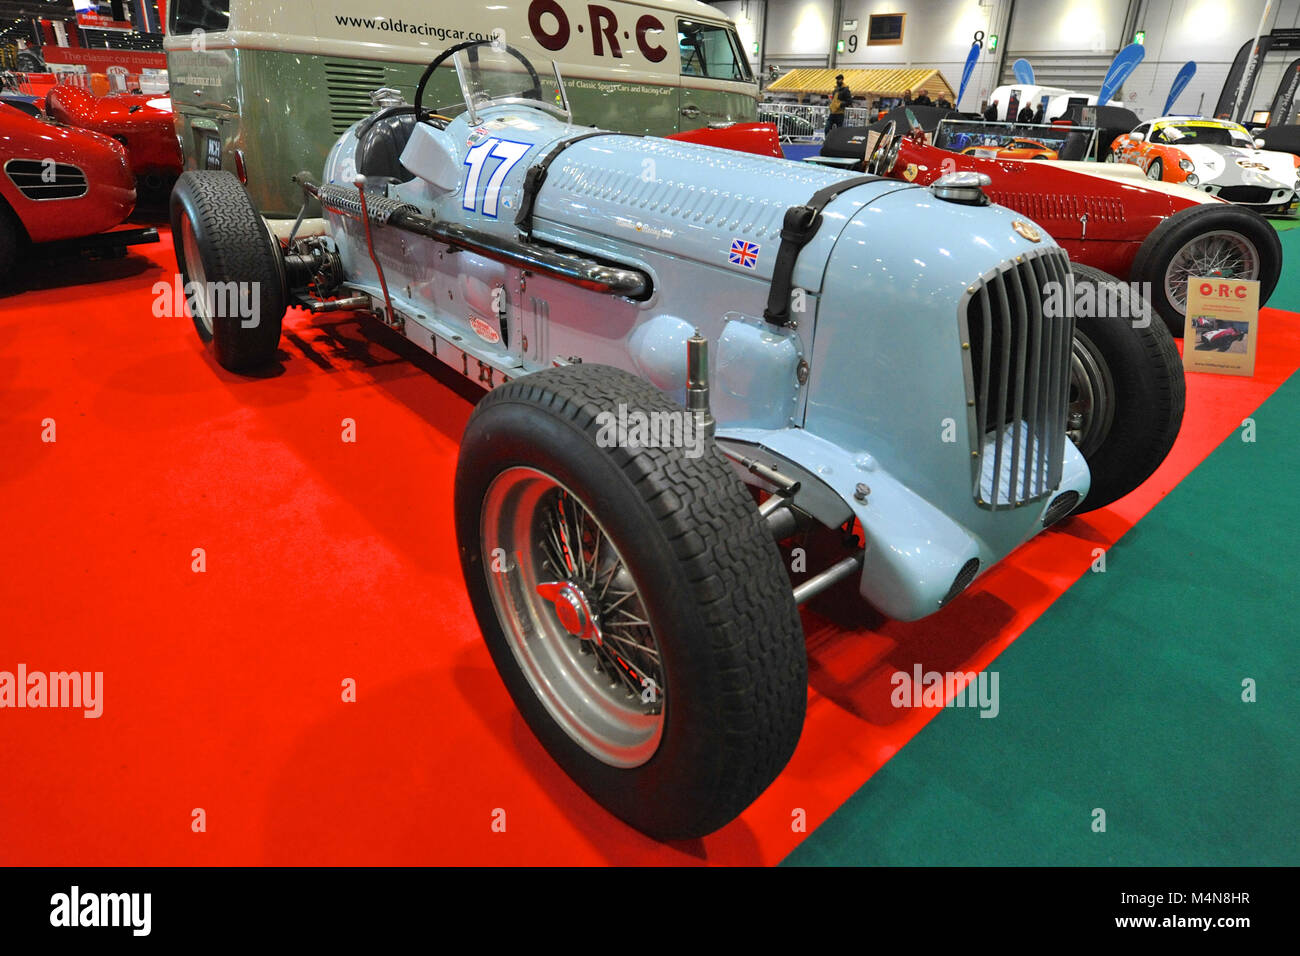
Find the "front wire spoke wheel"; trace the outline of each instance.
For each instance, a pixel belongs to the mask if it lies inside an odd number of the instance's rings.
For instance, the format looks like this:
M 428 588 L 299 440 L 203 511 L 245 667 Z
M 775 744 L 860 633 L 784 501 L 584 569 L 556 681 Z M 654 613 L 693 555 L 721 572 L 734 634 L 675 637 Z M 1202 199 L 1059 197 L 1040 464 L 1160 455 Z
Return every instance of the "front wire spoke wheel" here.
M 1182 313 L 1186 311 L 1188 281 L 1194 278 L 1224 278 L 1248 280 L 1259 280 L 1262 271 L 1260 254 L 1249 239 L 1237 232 L 1222 230 L 1195 237 L 1183 245 L 1174 255 L 1166 272 L 1165 291 L 1167 297 Z
M 681 414 L 682 408 L 645 380 L 619 369 L 594 363 L 540 370 L 499 385 L 478 402 L 462 438 L 454 485 L 457 546 L 469 598 L 493 664 L 530 732 L 565 773 L 601 807 L 656 840 L 696 839 L 732 822 L 776 777 L 795 750 L 807 705 L 807 654 L 799 617 L 783 559 L 750 493 L 722 453 L 707 443 L 699 456 L 683 445 L 633 446 L 606 441 L 601 413 L 622 406 L 656 414 Z
M 551 476 L 533 468 L 515 467 L 502 472 L 489 487 L 482 514 L 482 546 L 485 563 L 504 563 L 507 571 L 491 575 L 492 597 L 504 626 L 507 640 L 520 669 L 552 718 L 588 753 L 612 767 L 629 768 L 643 765 L 655 752 L 662 738 L 667 704 L 667 689 L 660 652 L 642 595 L 618 549 L 584 503 Z

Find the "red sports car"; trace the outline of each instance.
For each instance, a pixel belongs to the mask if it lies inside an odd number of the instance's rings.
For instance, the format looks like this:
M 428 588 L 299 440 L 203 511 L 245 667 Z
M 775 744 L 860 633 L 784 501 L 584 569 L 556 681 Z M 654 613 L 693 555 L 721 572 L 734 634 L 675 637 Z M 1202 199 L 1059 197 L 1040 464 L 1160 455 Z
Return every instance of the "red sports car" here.
M 1066 250 L 1071 260 L 1131 282 L 1149 283 L 1149 302 L 1175 336 L 1183 336 L 1189 276 L 1217 276 L 1259 280 L 1262 306 L 1276 287 L 1283 263 L 1278 233 L 1260 215 L 1185 186 L 1148 181 L 1136 168 L 1116 164 L 988 159 L 946 151 L 930 145 L 919 126 L 909 135 L 897 135 L 891 122 L 875 142 L 871 158 L 866 158 L 868 131 L 850 131 L 844 141 L 850 151 L 861 150 L 862 160 L 841 151 L 821 160 L 844 170 L 863 170 L 928 186 L 947 173 L 969 171 L 988 175 L 991 184 L 983 191 L 992 202 L 1017 210 L 1042 227 Z M 742 140 L 730 141 L 718 130 L 698 130 L 692 135 L 697 142 L 767 154 Z
M 124 146 L 107 137 L 84 130 L 56 126 L 0 103 L 0 237 L 0 277 L 6 274 L 18 254 L 30 245 L 82 239 L 117 226 L 130 215 L 137 197 Z M 137 242 L 157 242 L 156 229 L 113 232 L 97 243 L 101 248 L 116 249 Z
M 46 95 L 45 107 L 48 117 L 61 124 L 91 130 L 114 138 L 126 147 L 133 175 L 156 187 L 178 177 L 182 170 L 182 156 L 168 99 L 139 94 L 120 93 L 99 97 L 80 87 L 59 85 Z
M 777 126 L 772 123 L 738 123 L 723 127 L 707 127 L 670 135 L 668 138 L 778 158 L 783 158 Z
M 1017 210 L 1045 229 L 1065 249 L 1072 260 L 1132 282 L 1150 283 L 1150 302 L 1176 337 L 1183 334 L 1189 276 L 1219 276 L 1261 281 L 1261 306 L 1273 292 L 1282 268 L 1282 252 L 1277 233 L 1259 214 L 1182 186 L 1152 182 L 1112 164 L 1033 162 L 984 159 L 938 149 L 916 135 L 886 135 L 865 167 L 870 171 L 927 186 L 947 173 L 969 171 L 988 175 L 991 184 L 983 190 L 992 202 Z

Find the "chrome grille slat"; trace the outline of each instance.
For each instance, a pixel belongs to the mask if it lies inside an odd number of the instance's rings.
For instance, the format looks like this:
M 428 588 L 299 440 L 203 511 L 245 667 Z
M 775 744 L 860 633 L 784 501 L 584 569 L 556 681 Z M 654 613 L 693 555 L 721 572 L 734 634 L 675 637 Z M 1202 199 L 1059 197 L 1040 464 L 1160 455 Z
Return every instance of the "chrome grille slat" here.
M 1057 430 L 1055 447 L 1063 447 L 1066 440 L 1066 429 L 1069 401 L 1070 375 L 1075 324 L 1074 309 L 1068 308 L 1064 317 L 1054 323 L 1055 366 L 1060 374 L 1052 393 L 1056 406 L 1052 419 Z M 1049 487 L 1055 489 L 1063 477 L 1063 455 L 1055 455 L 1052 459 L 1052 469 L 1049 475 Z M 1060 275 L 1059 281 L 1065 286 L 1070 279 L 1067 261 L 1063 258 L 1055 263 Z
M 1034 352 L 1034 362 L 1029 386 L 1030 394 L 1035 396 L 1034 418 L 1035 426 L 1033 433 L 1038 440 L 1033 462 L 1031 486 L 1034 494 L 1041 494 L 1046 487 L 1048 466 L 1046 455 L 1052 439 L 1052 421 L 1049 415 L 1050 382 L 1043 379 L 1050 378 L 1051 370 L 1050 357 L 1053 353 L 1052 330 L 1044 325 L 1047 317 L 1043 313 L 1041 304 L 1045 289 L 1051 280 L 1047 264 L 1040 258 L 1031 259 L 1034 298 L 1039 302 L 1040 324 L 1038 334 L 1041 344 Z
M 991 483 L 990 502 L 996 511 L 1000 500 L 1001 467 L 1005 432 L 1004 422 L 1006 411 L 1010 358 L 1010 347 L 1011 312 L 1004 274 L 1000 273 L 994 279 L 997 292 L 1003 347 L 999 349 L 1000 355 L 998 401 L 994 411 L 997 417 L 995 453 Z M 993 343 L 987 343 L 985 348 L 991 348 Z
M 960 326 L 967 349 L 966 373 L 974 426 L 972 433 L 973 493 L 978 504 L 993 511 L 1016 508 L 1045 498 L 1057 488 L 1062 478 L 1073 323 L 1068 307 L 1064 316 L 1047 316 L 1044 304 L 1049 284 L 1060 283 L 1065 294 L 1069 261 L 1058 247 L 1023 255 L 981 279 L 970 288 Z
M 1012 501 L 1016 501 L 1016 479 L 1020 472 L 1022 435 L 1024 431 L 1024 408 L 1025 372 L 1029 332 L 1029 309 L 1019 270 L 1012 268 L 1006 273 L 1014 296 L 1014 318 L 1015 367 L 1012 415 L 1010 425 L 1012 440 L 1012 453 L 1008 486 L 1008 494 Z
M 981 363 L 982 373 L 979 379 L 980 385 L 978 400 L 978 423 L 981 435 L 987 419 L 991 349 L 986 347 L 982 350 Z M 992 314 L 989 294 L 987 285 L 981 284 L 978 291 L 982 321 L 982 342 L 987 343 L 992 340 Z

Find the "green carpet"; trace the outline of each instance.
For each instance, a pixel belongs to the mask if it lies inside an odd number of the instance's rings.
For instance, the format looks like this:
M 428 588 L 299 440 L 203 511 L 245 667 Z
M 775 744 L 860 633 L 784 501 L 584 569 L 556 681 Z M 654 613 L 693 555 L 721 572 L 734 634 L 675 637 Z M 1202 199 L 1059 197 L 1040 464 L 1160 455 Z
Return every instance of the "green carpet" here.
M 1246 444 L 1236 432 L 1108 553 L 1106 573 L 1088 573 L 990 666 L 999 674 L 1000 713 L 990 720 L 969 709 L 946 709 L 783 862 L 790 865 L 1275 865 L 1300 863 L 1296 825 L 1300 817 L 1300 642 L 1297 638 L 1300 523 L 1294 513 L 1253 507 L 1253 502 L 1290 504 L 1299 470 L 1300 374 L 1291 378 L 1256 414 L 1257 442 Z M 1243 679 L 1255 681 L 1258 701 L 1243 702 Z M 1093 832 L 1094 809 L 1105 810 L 1105 833 Z
M 1300 220 L 1272 220 L 1274 226 L 1278 229 L 1283 251 L 1283 268 L 1276 288 L 1268 303 L 1269 307 L 1300 313 L 1300 227 Z

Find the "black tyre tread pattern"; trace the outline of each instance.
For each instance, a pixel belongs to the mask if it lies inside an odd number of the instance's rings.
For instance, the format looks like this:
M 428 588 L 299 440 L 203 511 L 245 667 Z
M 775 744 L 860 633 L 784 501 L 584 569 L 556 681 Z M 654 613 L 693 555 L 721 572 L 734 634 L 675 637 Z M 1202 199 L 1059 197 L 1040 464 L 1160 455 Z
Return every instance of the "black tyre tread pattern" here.
M 1151 283 L 1153 294 L 1152 304 L 1175 338 L 1183 337 L 1186 319 L 1167 300 L 1164 293 L 1164 277 L 1170 257 L 1196 232 L 1230 229 L 1241 232 L 1253 241 L 1261 257 L 1260 296 L 1261 307 L 1269 300 L 1279 280 L 1283 261 L 1282 247 L 1277 231 L 1263 218 L 1251 210 L 1230 204 L 1215 202 L 1182 210 L 1165 219 L 1143 242 L 1134 258 L 1130 271 L 1130 280 Z M 1222 218 L 1223 223 L 1210 228 L 1203 221 L 1209 218 Z
M 191 217 L 201 223 L 206 243 L 200 243 L 208 282 L 258 283 L 261 299 L 258 326 L 244 329 L 238 317 L 214 318 L 214 351 L 221 367 L 237 372 L 251 371 L 269 365 L 276 356 L 286 304 L 282 274 L 274 258 L 266 227 L 236 175 L 226 171 L 187 171 L 178 179 L 171 202 L 172 229 L 177 261 L 189 280 L 180 239 L 180 213 L 187 198 Z M 196 327 L 204 334 L 196 318 Z
M 807 661 L 800 619 L 780 554 L 751 497 L 720 453 L 710 443 L 701 457 L 691 460 L 672 448 L 605 448 L 654 513 L 661 534 L 668 540 L 690 583 L 691 595 L 711 641 L 711 657 L 723 690 L 714 710 L 726 733 L 726 751 L 715 755 L 721 764 L 713 778 L 718 788 L 706 802 L 705 815 L 677 833 L 660 838 L 682 838 L 711 832 L 731 821 L 769 785 L 787 763 L 801 734 L 807 699 Z M 598 430 L 597 415 L 622 403 L 641 409 L 681 410 L 653 386 L 625 371 L 608 366 L 580 365 L 540 371 L 494 389 L 478 405 L 475 416 L 507 401 L 539 405 L 594 438 Z
M 1105 443 L 1094 456 L 1092 487 L 1087 497 L 1076 510 L 1076 514 L 1098 509 L 1124 496 L 1146 480 L 1166 458 L 1180 431 L 1185 406 L 1186 384 L 1182 362 L 1172 335 L 1162 323 L 1155 318 L 1145 327 L 1138 328 L 1121 319 L 1103 319 L 1098 321 L 1124 324 L 1131 331 L 1140 348 L 1143 362 L 1140 368 L 1127 370 L 1129 375 L 1137 374 L 1146 377 L 1149 390 L 1145 400 L 1136 407 L 1118 407 L 1115 415 L 1142 416 L 1146 427 L 1129 431 L 1127 435 Z M 1076 276 L 1098 282 L 1120 282 L 1115 277 L 1092 267 L 1071 263 L 1071 269 Z M 1112 367 L 1111 374 L 1119 383 L 1126 370 Z M 1123 294 L 1128 295 L 1127 288 L 1121 283 Z

